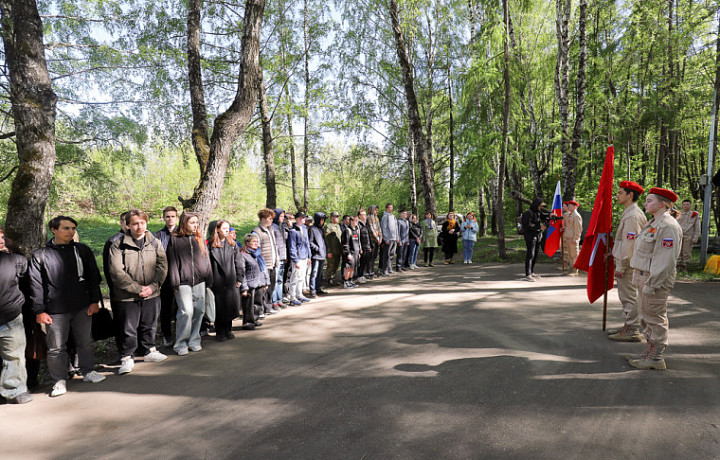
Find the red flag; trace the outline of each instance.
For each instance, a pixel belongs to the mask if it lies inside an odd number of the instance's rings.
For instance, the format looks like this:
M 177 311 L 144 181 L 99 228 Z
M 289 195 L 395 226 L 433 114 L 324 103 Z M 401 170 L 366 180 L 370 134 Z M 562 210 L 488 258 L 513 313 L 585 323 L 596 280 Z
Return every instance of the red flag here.
M 544 251 L 548 257 L 552 257 L 556 253 L 560 246 L 561 237 L 560 228 L 562 225 L 562 210 L 561 187 L 560 181 L 558 181 L 556 187 L 551 211 L 551 215 L 561 219 L 552 219 L 547 230 Z
M 607 150 L 605 162 L 595 201 L 589 226 L 579 256 L 573 267 L 588 272 L 587 293 L 591 304 L 614 286 L 614 265 L 613 258 L 605 259 L 606 248 L 612 248 L 612 208 L 614 161 L 614 147 L 610 146 Z M 605 284 L 605 275 L 607 269 L 609 272 L 606 286 Z

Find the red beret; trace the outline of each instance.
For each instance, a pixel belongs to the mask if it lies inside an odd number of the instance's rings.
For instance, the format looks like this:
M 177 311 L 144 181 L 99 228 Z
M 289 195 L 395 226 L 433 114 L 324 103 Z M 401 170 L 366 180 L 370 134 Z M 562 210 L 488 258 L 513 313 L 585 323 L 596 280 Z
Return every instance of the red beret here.
M 567 201 L 563 204 L 568 204 L 575 205 L 573 206 L 579 207 L 579 203 L 577 201 L 571 200 L 569 201 Z
M 622 189 L 623 188 L 630 190 L 635 191 L 640 194 L 642 194 L 644 190 L 640 185 L 632 181 L 621 181 L 619 185 Z
M 656 194 L 665 198 L 673 202 L 673 203 L 677 201 L 678 197 L 676 193 L 671 190 L 657 187 L 654 187 L 649 190 L 648 194 Z

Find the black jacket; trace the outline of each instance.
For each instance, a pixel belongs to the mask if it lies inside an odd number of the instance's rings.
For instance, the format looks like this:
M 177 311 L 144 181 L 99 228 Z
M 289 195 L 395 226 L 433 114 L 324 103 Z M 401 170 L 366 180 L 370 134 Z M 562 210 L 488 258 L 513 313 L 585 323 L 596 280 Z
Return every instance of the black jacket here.
M 203 282 L 209 287 L 213 282 L 213 275 L 208 254 L 202 252 L 200 245 L 194 237 L 190 236 L 179 237 L 173 234 L 170 239 L 167 252 L 168 260 L 168 278 L 172 287 L 176 288 L 182 285 L 187 285 L 194 286 Z
M 539 210 L 539 207 L 542 202 L 540 198 L 535 198 L 532 202 L 529 209 L 523 213 L 521 223 L 525 236 L 535 236 L 538 234 L 542 233 L 541 223 L 542 225 L 544 222 L 544 218 Z
M 156 232 L 153 233 L 153 236 L 161 241 L 164 250 L 167 251 L 167 249 L 170 239 L 172 232 L 165 226 L 160 230 Z
M 25 301 L 25 297 L 20 288 L 20 282 L 27 276 L 28 270 L 28 261 L 23 255 L 0 252 L 0 325 L 4 325 L 16 318 L 21 314 L 23 305 Z
M 216 318 L 220 321 L 231 321 L 237 316 L 240 303 L 239 289 L 236 287 L 236 283 L 242 281 L 242 276 L 243 270 L 241 266 L 243 262 L 238 244 L 230 245 L 226 239 L 221 247 L 210 247 L 210 258 L 213 275 L 213 280 L 211 288 L 215 296 Z
M 32 312 L 36 315 L 44 312 L 50 314 L 70 313 L 86 308 L 91 304 L 99 302 L 101 298 L 100 286 L 101 276 L 92 250 L 84 244 L 72 242 L 65 245 L 56 245 L 52 239 L 44 247 L 33 252 L 29 270 L 31 285 Z M 81 278 L 78 265 L 78 257 L 82 263 L 82 276 Z
M 324 230 L 321 224 L 322 220 L 326 217 L 324 213 L 316 213 L 314 216 L 314 221 L 313 225 L 307 228 L 308 232 L 308 237 L 311 250 L 311 259 L 316 260 L 325 260 L 327 257 L 327 248 L 324 236 Z
M 359 220 L 358 223 L 358 228 L 360 239 L 360 244 L 363 251 L 372 251 L 372 246 L 370 234 L 370 230 L 367 228 L 367 224 Z
M 422 237 L 422 230 L 419 224 L 411 222 L 410 221 L 409 233 L 409 237 L 411 241 L 414 240 L 416 241 Z
M 355 256 L 359 255 L 361 250 L 360 233 L 358 227 L 354 229 L 348 226 L 343 231 L 341 240 L 343 248 L 343 253 L 346 257 L 351 254 Z

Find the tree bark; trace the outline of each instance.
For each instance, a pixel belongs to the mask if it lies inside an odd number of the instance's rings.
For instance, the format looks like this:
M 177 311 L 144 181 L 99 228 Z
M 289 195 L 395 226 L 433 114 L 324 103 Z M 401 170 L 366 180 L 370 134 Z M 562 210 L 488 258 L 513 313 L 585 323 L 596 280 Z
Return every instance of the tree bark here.
M 200 169 L 201 177 L 206 174 L 210 153 L 210 147 L 208 121 L 206 105 L 204 94 L 204 86 L 202 76 L 202 68 L 200 48 L 201 13 L 204 0 L 189 0 L 188 10 L 187 31 L 188 79 L 191 96 L 192 126 L 191 137 L 192 143 Z M 183 202 L 183 206 L 190 207 L 194 203 L 190 202 L 186 206 Z
M 232 146 L 251 119 L 258 101 L 258 86 L 260 79 L 260 64 L 259 60 L 260 36 L 265 0 L 246 0 L 241 45 L 241 57 L 238 76 L 238 84 L 236 94 L 229 108 L 224 112 L 216 117 L 210 142 L 209 157 L 205 174 L 201 174 L 200 181 L 189 203 L 191 203 L 189 210 L 195 212 L 199 215 L 201 233 L 205 233 L 211 214 L 216 207 L 221 194 L 229 161 Z M 196 96 L 198 88 L 193 88 L 190 93 L 193 105 L 197 103 Z M 193 113 L 194 125 L 198 122 Z M 182 205 L 189 201 L 185 200 Z
M 449 109 L 449 148 L 450 152 L 449 165 L 449 186 L 448 188 L 449 200 L 448 211 L 454 211 L 454 187 L 455 165 L 454 138 L 454 129 L 453 106 L 452 84 L 449 57 L 448 59 L 447 67 L 448 87 Z
M 568 26 L 570 13 L 571 0 L 556 0 L 556 33 L 558 45 L 555 79 L 555 89 L 561 124 L 561 150 L 562 160 L 563 194 L 564 200 L 572 200 L 574 195 L 577 160 L 573 161 L 571 157 L 569 127 L 569 36 Z
M 10 100 L 15 130 L 15 139 L 19 161 L 17 173 L 12 183 L 8 204 L 6 224 L 6 233 L 26 255 L 43 244 L 45 232 L 45 210 L 50 191 L 56 158 L 55 145 L 55 125 L 57 96 L 53 91 L 44 53 L 42 20 L 39 15 L 35 0 L 0 0 L 0 11 L 2 15 L 2 36 L 10 84 Z
M 484 188 L 481 184 L 478 188 L 478 215 L 477 222 L 478 220 L 479 229 L 478 236 L 483 237 L 487 236 L 487 215 L 484 204 L 485 198 Z
M 304 131 L 303 154 L 303 208 L 307 211 L 309 204 L 309 166 L 310 144 L 310 125 L 309 121 L 310 99 L 310 82 L 309 59 L 309 50 L 310 52 L 308 25 L 308 0 L 304 0 L 303 30 L 304 42 L 304 68 L 305 86 L 304 109 Z
M 410 170 L 410 185 L 411 207 L 413 214 L 418 214 L 417 201 L 417 195 L 416 174 L 415 170 L 416 162 L 415 146 L 412 131 L 408 128 L 409 141 L 408 146 L 408 151 Z
M 277 200 L 276 177 L 274 159 L 273 141 L 271 124 L 272 118 L 269 110 L 262 69 L 261 67 L 260 72 L 258 89 L 259 93 L 259 106 L 262 128 L 262 136 L 263 158 L 265 169 L 266 195 L 266 207 L 272 209 L 277 207 Z
M 503 130 L 503 141 L 498 170 L 496 200 L 495 212 L 497 216 L 498 244 L 498 255 L 503 261 L 508 259 L 505 243 L 504 189 L 504 183 L 506 171 L 506 161 L 508 152 L 509 136 L 510 87 L 510 73 L 509 68 L 510 62 L 509 39 L 509 11 L 508 0 L 503 0 L 503 11 L 505 28 L 504 35 L 504 69 L 503 73 L 504 87 Z
M 432 167 L 432 160 L 427 149 L 427 139 L 423 131 L 414 85 L 414 80 L 404 37 L 400 24 L 397 4 L 396 0 L 389 0 L 389 12 L 398 56 L 402 71 L 406 98 L 408 106 L 408 116 L 419 164 L 419 168 L 424 195 L 425 212 L 430 211 L 437 214 L 434 188 L 434 173 Z
M 586 73 L 587 49 L 587 35 L 586 31 L 587 19 L 587 0 L 580 0 L 579 7 L 579 26 L 578 37 L 579 41 L 578 70 L 576 85 L 576 110 L 571 149 L 570 154 L 567 159 L 567 169 L 564 161 L 563 171 L 574 171 L 569 177 L 564 177 L 565 190 L 563 195 L 565 200 L 575 200 L 575 195 L 578 159 L 580 146 L 584 129 L 585 113 Z

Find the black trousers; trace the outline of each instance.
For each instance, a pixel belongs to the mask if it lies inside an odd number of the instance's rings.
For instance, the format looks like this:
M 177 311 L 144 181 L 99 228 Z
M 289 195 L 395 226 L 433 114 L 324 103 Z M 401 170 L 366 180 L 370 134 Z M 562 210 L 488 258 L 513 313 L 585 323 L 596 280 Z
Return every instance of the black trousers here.
M 432 247 L 428 248 L 429 247 L 425 247 L 423 248 L 424 254 L 424 260 L 425 264 L 432 263 L 435 251 L 436 248 Z
M 530 276 L 534 272 L 534 268 L 538 254 L 540 251 L 540 244 L 542 240 L 542 233 L 531 235 L 524 235 L 526 244 L 526 248 L 525 271 L 526 276 Z
M 358 277 L 362 277 L 366 275 L 370 276 L 372 269 L 372 264 L 371 266 L 372 258 L 372 248 L 364 249 L 363 248 L 363 252 L 360 256 L 360 260 L 358 268 L 356 272 Z
M 248 290 L 248 296 L 242 298 L 243 325 L 248 324 L 253 324 L 257 322 L 256 309 L 255 310 L 256 303 L 260 302 L 260 298 L 263 294 L 263 288 L 254 288 Z
M 404 267 L 408 255 L 409 245 L 402 243 L 397 246 L 396 268 L 399 269 Z
M 262 299 L 263 310 L 266 314 L 272 309 L 272 297 L 277 278 L 277 269 L 268 269 L 268 271 L 270 282 L 268 289 L 263 292 Z
M 140 343 L 144 352 L 146 353 L 155 346 L 155 338 L 157 321 L 161 306 L 161 302 L 159 297 L 155 297 L 150 299 L 133 301 L 124 301 L 116 302 L 116 309 L 117 319 L 120 329 L 120 339 L 121 341 L 119 351 L 121 357 L 128 356 L 133 356 Z
M 175 301 L 174 290 L 167 279 L 162 285 L 160 299 L 161 304 L 160 311 L 160 326 L 161 332 L 164 338 L 169 340 L 172 336 L 172 322 L 175 318 L 177 314 L 177 307 Z
M 379 246 L 376 242 L 371 239 L 372 248 L 370 253 L 369 258 L 366 275 L 373 276 L 375 275 L 375 265 L 379 252 Z

